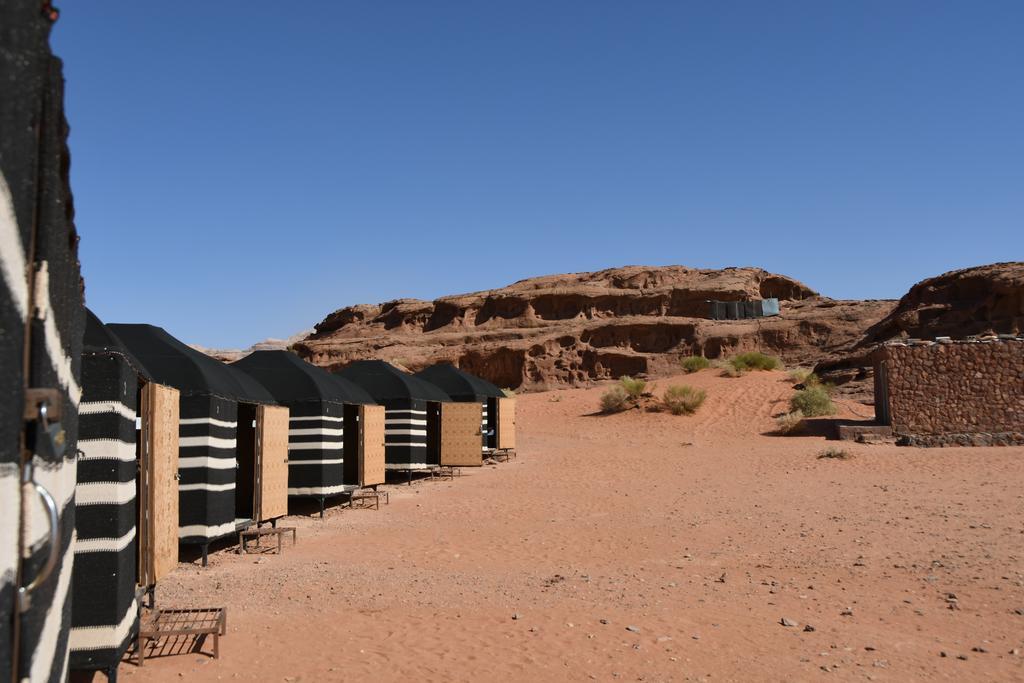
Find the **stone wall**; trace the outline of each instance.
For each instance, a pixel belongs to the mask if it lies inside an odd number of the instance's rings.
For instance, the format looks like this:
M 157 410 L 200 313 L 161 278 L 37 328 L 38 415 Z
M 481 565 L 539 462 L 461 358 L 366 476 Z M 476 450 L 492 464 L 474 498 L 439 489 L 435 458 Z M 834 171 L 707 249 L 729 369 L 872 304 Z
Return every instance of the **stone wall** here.
M 875 355 L 876 387 L 876 409 L 880 420 L 888 422 L 902 444 L 921 446 L 968 446 L 1024 444 L 1024 337 L 1003 336 L 964 341 L 941 340 L 934 342 L 889 343 L 879 348 Z

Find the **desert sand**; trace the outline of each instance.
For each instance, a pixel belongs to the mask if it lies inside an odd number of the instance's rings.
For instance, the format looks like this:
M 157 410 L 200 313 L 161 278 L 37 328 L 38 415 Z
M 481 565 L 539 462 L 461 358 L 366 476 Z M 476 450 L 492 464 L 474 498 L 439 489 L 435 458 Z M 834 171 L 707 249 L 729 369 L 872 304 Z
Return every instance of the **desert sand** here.
M 378 511 L 329 509 L 325 520 L 296 515 L 284 521 L 299 527 L 299 544 L 278 556 L 217 552 L 206 569 L 185 563 L 158 587 L 160 606 L 228 606 L 228 630 L 219 659 L 193 652 L 122 665 L 120 675 L 132 681 L 308 681 L 355 680 L 477 681 L 598 680 L 1024 680 L 1024 451 L 1018 448 L 922 449 L 830 442 L 819 436 L 774 437 L 772 416 L 784 411 L 792 388 L 782 372 L 753 373 L 733 380 L 710 370 L 655 383 L 660 388 L 684 382 L 708 389 L 708 401 L 693 417 L 631 412 L 609 416 L 594 415 L 603 386 L 529 394 L 519 397 L 519 457 L 454 479 L 390 487 L 391 503 Z M 871 407 L 843 402 L 839 417 L 870 417 Z M 825 446 L 841 446 L 853 456 L 850 460 L 818 459 Z

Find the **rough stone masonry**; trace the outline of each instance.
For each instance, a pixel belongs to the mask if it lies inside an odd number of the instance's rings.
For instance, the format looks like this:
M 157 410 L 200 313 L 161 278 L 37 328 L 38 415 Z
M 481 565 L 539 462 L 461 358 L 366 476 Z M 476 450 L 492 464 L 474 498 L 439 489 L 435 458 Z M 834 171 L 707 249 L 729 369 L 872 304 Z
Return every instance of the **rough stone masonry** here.
M 1004 335 L 957 341 L 941 338 L 934 342 L 917 341 L 891 342 L 880 347 L 874 354 L 876 410 L 879 421 L 890 425 L 901 444 L 919 446 L 959 446 L 1024 445 L 1024 338 Z

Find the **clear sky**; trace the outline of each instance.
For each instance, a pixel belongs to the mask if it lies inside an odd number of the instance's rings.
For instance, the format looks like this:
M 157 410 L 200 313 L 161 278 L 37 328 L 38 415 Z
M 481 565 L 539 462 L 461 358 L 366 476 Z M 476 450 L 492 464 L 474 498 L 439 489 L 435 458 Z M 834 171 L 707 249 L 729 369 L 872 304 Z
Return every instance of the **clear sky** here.
M 433 0 L 338 2 L 225 1 L 103 2 L 65 2 L 51 42 L 65 64 L 73 183 L 88 303 L 105 321 L 157 323 L 188 342 L 235 347 L 301 331 L 343 305 L 489 289 L 535 275 L 635 264 L 754 265 L 789 275 L 837 298 L 897 298 L 915 281 L 950 269 L 1024 257 L 1024 6 L 1020 0 L 803 2 L 662 1 L 496 2 Z

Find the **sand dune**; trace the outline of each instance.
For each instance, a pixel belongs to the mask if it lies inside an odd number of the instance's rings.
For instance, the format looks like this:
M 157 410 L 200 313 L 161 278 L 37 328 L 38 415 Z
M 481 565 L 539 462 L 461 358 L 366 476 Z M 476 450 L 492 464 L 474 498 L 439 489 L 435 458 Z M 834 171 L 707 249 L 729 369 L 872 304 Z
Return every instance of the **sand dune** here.
M 709 400 L 692 418 L 637 412 L 595 417 L 600 388 L 537 393 L 520 397 L 520 458 L 448 481 L 393 487 L 392 503 L 378 512 L 330 510 L 325 521 L 295 516 L 300 543 L 280 556 L 215 554 L 208 569 L 184 565 L 159 587 L 158 601 L 165 606 L 228 605 L 230 628 L 218 661 L 195 653 L 147 660 L 144 669 L 122 664 L 121 674 L 132 680 L 398 681 L 585 680 L 1008 680 L 1024 678 L 1024 658 L 1010 651 L 1024 649 L 1024 452 L 1020 449 L 910 449 L 891 446 L 844 444 L 853 460 L 819 460 L 824 438 L 769 435 L 792 390 L 779 371 L 728 379 L 706 371 L 675 380 L 705 387 Z M 864 405 L 845 404 L 842 417 L 867 416 Z

